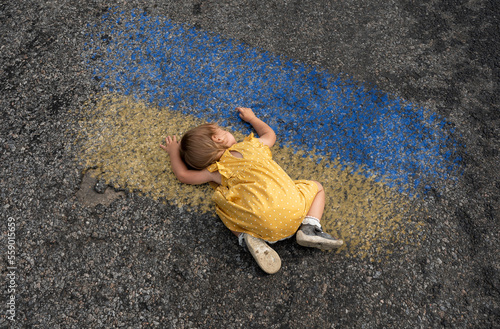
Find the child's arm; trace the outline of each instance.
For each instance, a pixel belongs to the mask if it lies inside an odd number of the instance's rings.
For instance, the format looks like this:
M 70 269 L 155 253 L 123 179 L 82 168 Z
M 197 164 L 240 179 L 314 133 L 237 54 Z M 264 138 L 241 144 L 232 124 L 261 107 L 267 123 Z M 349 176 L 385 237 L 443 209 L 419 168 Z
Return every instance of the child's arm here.
M 209 182 L 214 182 L 220 185 L 221 183 L 221 177 L 219 172 L 211 172 L 206 169 L 200 170 L 189 170 L 182 160 L 180 156 L 179 144 L 177 141 L 176 136 L 171 137 L 169 136 L 165 138 L 166 145 L 158 145 L 168 153 L 170 158 L 172 169 L 177 179 L 183 183 L 188 184 L 203 184 Z
M 261 142 L 269 147 L 272 147 L 276 141 L 276 135 L 273 129 L 268 125 L 258 118 L 256 116 L 250 108 L 237 107 L 236 110 L 239 112 L 240 118 L 246 122 L 250 123 L 257 133 Z

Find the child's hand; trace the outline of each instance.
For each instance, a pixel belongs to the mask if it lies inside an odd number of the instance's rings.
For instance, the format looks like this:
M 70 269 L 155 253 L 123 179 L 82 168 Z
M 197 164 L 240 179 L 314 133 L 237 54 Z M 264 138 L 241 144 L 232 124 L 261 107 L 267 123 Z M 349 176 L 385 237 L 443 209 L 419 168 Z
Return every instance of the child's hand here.
M 250 122 L 252 119 L 256 117 L 256 116 L 252 110 L 251 108 L 237 107 L 236 109 L 239 113 L 240 118 L 246 122 Z
M 256 116 L 250 108 L 238 107 L 236 109 L 239 113 L 240 118 L 246 122 L 251 124 L 259 136 L 259 140 L 265 145 L 269 147 L 273 146 L 276 140 L 276 135 L 274 131 L 271 127 Z
M 177 140 L 175 134 L 173 137 L 169 136 L 166 137 L 165 142 L 166 145 L 164 145 L 160 144 L 159 146 L 171 156 L 173 154 L 179 154 L 180 145 L 179 144 Z

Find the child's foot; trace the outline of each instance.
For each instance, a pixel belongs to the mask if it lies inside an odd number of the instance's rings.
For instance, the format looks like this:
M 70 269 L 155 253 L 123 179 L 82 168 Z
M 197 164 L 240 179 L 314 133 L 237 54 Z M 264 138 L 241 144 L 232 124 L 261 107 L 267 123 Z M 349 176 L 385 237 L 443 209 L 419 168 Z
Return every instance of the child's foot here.
M 277 273 L 281 266 L 281 261 L 279 256 L 264 240 L 251 236 L 248 234 L 242 233 L 246 235 L 244 235 L 244 240 L 248 249 L 262 270 L 268 274 L 272 274 Z
M 343 245 L 343 241 L 335 238 L 330 235 L 326 233 L 319 227 L 315 225 L 307 224 L 302 224 L 296 234 L 296 240 L 299 245 L 307 247 L 312 247 L 317 248 L 323 250 L 329 250 L 337 248 Z

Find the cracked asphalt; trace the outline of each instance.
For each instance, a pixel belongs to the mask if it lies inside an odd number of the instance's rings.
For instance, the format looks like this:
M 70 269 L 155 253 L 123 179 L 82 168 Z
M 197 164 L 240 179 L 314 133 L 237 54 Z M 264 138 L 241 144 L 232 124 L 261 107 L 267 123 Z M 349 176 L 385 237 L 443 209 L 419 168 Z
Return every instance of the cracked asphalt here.
M 499 7 L 495 1 L 482 0 L 460 1 L 447 0 L 339 1 L 153 1 L 25 1 L 0 1 L 0 112 L 0 158 L 1 256 L 2 290 L 0 327 L 21 328 L 403 328 L 500 328 L 500 201 L 500 126 Z M 446 119 L 461 146 L 463 174 L 455 181 L 443 181 L 418 201 L 426 210 L 424 238 L 417 247 L 396 242 L 390 257 L 382 262 L 299 248 L 292 240 L 279 243 L 275 248 L 284 262 L 279 274 L 270 276 L 263 273 L 213 213 L 203 213 L 176 206 L 172 200 L 158 201 L 133 191 L 122 191 L 84 175 L 89 169 L 78 162 L 79 150 L 74 144 L 89 100 L 101 91 L 81 54 L 85 51 L 87 27 L 98 25 L 106 12 L 112 9 L 141 11 L 246 43 L 250 46 L 328 70 L 374 86 L 390 94 L 421 105 Z

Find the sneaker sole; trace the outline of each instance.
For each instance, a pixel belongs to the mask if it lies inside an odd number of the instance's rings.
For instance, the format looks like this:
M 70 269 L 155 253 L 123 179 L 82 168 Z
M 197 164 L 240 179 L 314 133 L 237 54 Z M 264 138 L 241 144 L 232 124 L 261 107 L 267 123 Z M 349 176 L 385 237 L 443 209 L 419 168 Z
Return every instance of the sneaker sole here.
M 299 245 L 306 247 L 310 247 L 319 249 L 324 250 L 330 250 L 338 248 L 343 245 L 343 240 L 328 240 L 320 237 L 314 236 L 309 236 L 305 234 L 299 230 L 296 235 L 296 240 Z
M 247 234 L 245 237 L 245 241 L 248 249 L 259 266 L 263 271 L 269 274 L 273 274 L 279 271 L 281 267 L 281 260 L 278 254 L 262 240 L 251 236 Z

